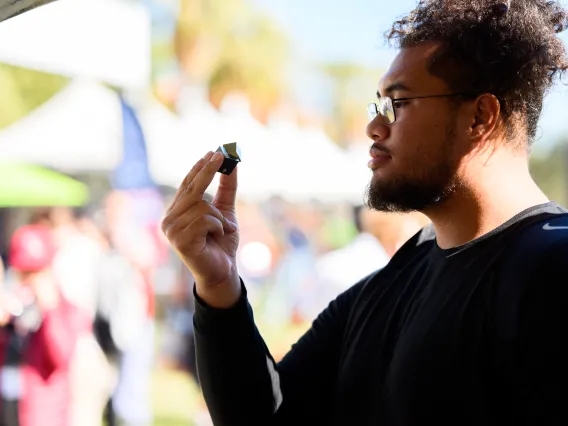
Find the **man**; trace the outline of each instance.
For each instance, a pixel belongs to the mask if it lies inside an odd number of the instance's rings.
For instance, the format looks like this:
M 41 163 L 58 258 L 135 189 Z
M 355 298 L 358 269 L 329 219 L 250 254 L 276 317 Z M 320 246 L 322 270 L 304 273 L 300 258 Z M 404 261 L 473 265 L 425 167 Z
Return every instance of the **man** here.
M 200 198 L 223 160 L 209 154 L 191 169 L 163 223 L 164 231 L 196 278 L 195 325 L 198 368 L 204 394 L 216 425 L 422 425 L 426 424 L 471 425 L 565 424 L 568 376 L 565 344 L 567 292 L 563 279 L 568 251 L 568 212 L 546 198 L 529 175 L 528 158 L 546 90 L 568 66 L 565 49 L 556 33 L 565 28 L 567 12 L 555 1 L 512 0 L 510 6 L 489 0 L 433 0 L 420 2 L 412 13 L 396 22 L 388 37 L 402 48 L 379 85 L 379 97 L 366 132 L 372 140 L 368 206 L 383 211 L 421 211 L 433 223 L 411 238 L 382 270 L 357 283 L 331 303 L 282 361 L 275 366 L 256 328 L 233 258 L 239 239 L 233 206 L 237 188 L 237 175 L 222 176 L 214 203 L 204 203 Z

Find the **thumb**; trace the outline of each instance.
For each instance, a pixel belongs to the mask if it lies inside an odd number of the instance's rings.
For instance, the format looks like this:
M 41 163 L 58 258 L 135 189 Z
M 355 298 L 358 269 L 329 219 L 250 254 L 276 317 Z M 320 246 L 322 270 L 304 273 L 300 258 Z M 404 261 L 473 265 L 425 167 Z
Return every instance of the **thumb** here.
M 213 203 L 219 210 L 228 210 L 233 211 L 235 208 L 238 184 L 238 165 L 229 175 L 221 174 L 219 182 L 219 186 L 216 194 L 214 198 Z

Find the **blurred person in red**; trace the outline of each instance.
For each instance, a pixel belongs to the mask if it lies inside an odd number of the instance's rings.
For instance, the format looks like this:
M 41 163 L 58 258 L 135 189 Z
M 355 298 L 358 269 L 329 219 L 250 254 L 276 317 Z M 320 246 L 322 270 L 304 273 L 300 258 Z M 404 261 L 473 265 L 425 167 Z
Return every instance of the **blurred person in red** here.
M 68 408 L 70 400 L 69 383 L 69 362 L 75 346 L 74 309 L 61 295 L 51 270 L 55 252 L 55 248 L 49 229 L 40 225 L 28 225 L 17 230 L 11 239 L 8 265 L 14 272 L 16 283 L 12 289 L 2 295 L 0 307 L 0 385 L 2 396 L 0 408 L 0 426 L 67 426 L 69 418 Z
M 2 296 L 4 288 L 5 276 L 5 269 L 4 262 L 0 256 L 0 297 Z M 9 318 L 9 314 L 6 310 L 0 309 L 0 326 L 8 322 Z M 0 300 L 0 307 L 1 305 L 1 298 Z
M 100 426 L 106 404 L 116 384 L 116 375 L 95 336 L 93 328 L 98 305 L 101 264 L 104 254 L 103 244 L 97 236 L 84 231 L 85 221 L 88 221 L 85 212 L 79 209 L 75 210 L 66 206 L 35 209 L 30 218 L 30 224 L 43 226 L 49 230 L 53 240 L 55 251 L 51 269 L 62 295 L 74 308 L 76 319 L 76 342 L 70 365 L 69 375 L 71 400 L 70 405 L 70 426 Z
M 71 426 L 100 426 L 105 408 L 116 384 L 116 374 L 96 334 L 97 318 L 103 284 L 103 275 L 108 274 L 108 266 L 105 260 L 107 248 L 106 243 L 84 210 L 59 207 L 50 210 L 48 217 L 50 227 L 57 249 L 53 264 L 53 270 L 58 284 L 64 297 L 74 306 L 81 318 L 78 322 L 82 326 L 78 330 L 77 341 L 70 369 L 71 409 Z

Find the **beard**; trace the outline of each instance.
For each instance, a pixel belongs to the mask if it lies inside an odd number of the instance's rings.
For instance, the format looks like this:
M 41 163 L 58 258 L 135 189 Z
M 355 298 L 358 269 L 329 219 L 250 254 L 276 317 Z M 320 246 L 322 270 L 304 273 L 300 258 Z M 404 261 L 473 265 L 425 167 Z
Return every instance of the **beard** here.
M 373 179 L 367 188 L 366 195 L 366 205 L 371 209 L 386 212 L 398 212 L 403 213 L 415 211 L 421 211 L 444 202 L 453 194 L 458 186 L 456 176 L 457 164 L 453 165 L 449 154 L 453 145 L 454 135 L 450 127 L 446 132 L 446 138 L 439 152 L 432 157 L 438 159 L 437 162 L 431 161 L 423 162 L 422 169 L 414 170 L 412 175 L 394 177 L 389 180 L 383 179 Z

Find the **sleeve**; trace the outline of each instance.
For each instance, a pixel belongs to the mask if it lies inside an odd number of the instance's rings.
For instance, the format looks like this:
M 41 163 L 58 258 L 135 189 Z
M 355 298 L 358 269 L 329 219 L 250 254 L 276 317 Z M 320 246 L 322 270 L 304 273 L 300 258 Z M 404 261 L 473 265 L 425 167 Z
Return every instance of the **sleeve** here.
M 244 285 L 241 299 L 234 307 L 224 310 L 209 308 L 195 293 L 196 305 L 194 320 L 198 373 L 204 396 L 215 425 L 224 426 L 261 424 L 267 426 L 289 425 L 301 418 L 303 422 L 314 424 L 328 424 L 329 405 L 332 401 L 344 330 L 351 307 L 366 281 L 362 281 L 335 299 L 318 317 L 307 332 L 293 347 L 280 363 L 275 363 L 255 325 L 252 310 L 248 302 Z
M 513 355 L 507 379 L 510 399 L 508 418 L 515 420 L 509 424 L 568 424 L 568 412 L 565 407 L 568 396 L 568 347 L 564 341 L 565 333 L 568 328 L 568 287 L 562 278 L 566 272 L 565 262 L 568 258 L 568 244 L 564 243 L 553 247 L 539 256 L 538 265 L 527 280 L 519 305 L 518 333 L 516 337 Z

